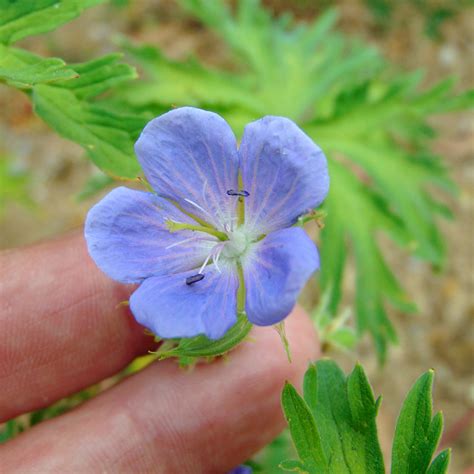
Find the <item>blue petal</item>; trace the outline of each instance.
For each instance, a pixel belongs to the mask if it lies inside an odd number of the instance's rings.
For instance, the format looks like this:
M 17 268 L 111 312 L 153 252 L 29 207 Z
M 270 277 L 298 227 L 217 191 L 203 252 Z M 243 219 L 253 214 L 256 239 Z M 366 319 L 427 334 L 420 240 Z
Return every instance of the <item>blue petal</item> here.
M 246 227 L 256 234 L 264 234 L 292 225 L 298 217 L 319 205 L 324 199 L 328 191 L 329 181 L 326 158 L 320 148 L 293 122 L 287 118 L 267 116 L 246 126 L 239 151 L 241 163 L 244 188 L 250 194 L 245 200 Z
M 319 256 L 315 245 L 307 235 L 302 228 L 294 227 L 271 233 L 259 242 L 243 263 L 244 277 L 246 292 L 246 310 L 249 321 L 257 325 L 265 326 L 277 323 L 286 317 L 294 307 L 297 297 L 309 278 L 319 267 Z
M 226 194 L 227 190 L 238 188 L 238 157 L 236 139 L 229 125 L 217 114 L 190 107 L 183 107 L 171 111 L 149 122 L 136 142 L 135 151 L 147 178 L 151 185 L 159 195 L 175 200 L 185 209 L 222 231 L 224 223 L 229 223 L 235 214 L 236 199 Z
M 238 278 L 235 272 L 229 268 L 223 268 L 220 274 L 214 269 L 204 272 L 204 279 L 191 285 L 186 285 L 186 278 L 197 273 L 197 271 L 188 272 L 169 276 L 153 277 L 145 280 L 130 298 L 130 308 L 137 321 L 158 336 L 165 338 L 192 337 L 202 333 L 211 339 L 217 339 L 223 336 L 228 329 L 236 323 L 236 294 L 238 286 Z
M 241 465 L 237 467 L 228 472 L 227 474 L 252 474 L 253 471 L 251 467 L 246 465 Z
M 90 210 L 87 216 L 85 226 L 85 235 L 89 253 L 99 268 L 110 277 L 120 282 L 129 283 L 139 282 L 148 276 L 186 271 L 201 264 L 217 241 L 214 237 L 200 232 L 182 231 L 171 233 L 167 230 L 165 223 L 166 219 L 182 222 L 196 223 L 165 200 L 151 193 L 133 190 L 123 187 L 118 187 L 112 191 Z

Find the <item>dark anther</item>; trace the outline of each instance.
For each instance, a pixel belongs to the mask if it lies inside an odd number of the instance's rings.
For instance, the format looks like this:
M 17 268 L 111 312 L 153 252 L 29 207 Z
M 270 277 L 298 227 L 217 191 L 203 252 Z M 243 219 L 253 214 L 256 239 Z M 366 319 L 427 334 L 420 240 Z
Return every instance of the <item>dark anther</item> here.
M 227 190 L 226 193 L 227 195 L 232 196 L 248 197 L 250 193 L 244 190 L 234 190 L 230 189 L 232 190 Z
M 186 285 L 191 285 L 204 279 L 204 274 L 199 273 L 195 275 L 193 275 L 191 276 L 186 278 Z

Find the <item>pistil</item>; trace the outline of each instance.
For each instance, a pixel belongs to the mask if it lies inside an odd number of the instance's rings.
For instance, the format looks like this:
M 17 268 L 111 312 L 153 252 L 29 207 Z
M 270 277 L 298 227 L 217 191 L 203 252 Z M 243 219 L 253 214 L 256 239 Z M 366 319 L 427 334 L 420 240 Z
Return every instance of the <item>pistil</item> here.
M 245 191 L 246 195 L 240 195 L 238 199 L 237 209 L 238 221 L 238 225 L 241 226 L 244 224 L 245 220 L 245 206 L 244 197 L 248 197 L 249 193 Z M 243 181 L 241 173 L 239 173 L 238 178 L 238 183 L 239 189 L 243 189 Z

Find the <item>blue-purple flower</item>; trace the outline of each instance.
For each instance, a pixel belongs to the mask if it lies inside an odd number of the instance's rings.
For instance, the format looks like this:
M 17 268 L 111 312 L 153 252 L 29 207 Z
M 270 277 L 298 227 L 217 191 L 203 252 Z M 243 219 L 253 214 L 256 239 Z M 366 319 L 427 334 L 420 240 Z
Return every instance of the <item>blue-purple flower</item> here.
M 237 467 L 228 472 L 227 474 L 252 474 L 253 471 L 251 467 L 246 465 L 241 465 Z
M 293 226 L 299 217 L 319 205 L 327 195 L 329 183 L 326 159 L 320 148 L 288 118 L 268 116 L 247 125 L 239 148 L 230 126 L 218 114 L 190 107 L 182 107 L 169 112 L 149 122 L 136 143 L 135 150 L 147 180 L 155 192 L 147 192 L 118 187 L 91 209 L 86 219 L 85 232 L 89 253 L 102 271 L 119 282 L 140 284 L 130 298 L 131 310 L 138 322 L 162 338 L 192 337 L 202 333 L 211 339 L 219 339 L 237 320 L 237 315 L 244 312 L 251 323 L 264 326 L 278 323 L 288 315 L 307 280 L 319 266 L 318 250 L 301 227 Z

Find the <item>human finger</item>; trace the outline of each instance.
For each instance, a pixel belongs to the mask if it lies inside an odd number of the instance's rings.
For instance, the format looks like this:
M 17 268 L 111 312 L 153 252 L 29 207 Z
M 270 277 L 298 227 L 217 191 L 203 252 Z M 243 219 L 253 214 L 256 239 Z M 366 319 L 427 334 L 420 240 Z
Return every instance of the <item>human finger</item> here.
M 88 255 L 82 233 L 78 231 L 58 239 L 26 248 L 0 252 L 0 329 L 0 422 L 19 414 L 49 405 L 55 401 L 101 380 L 119 371 L 138 355 L 148 350 L 153 344 L 152 338 L 145 336 L 143 328 L 137 324 L 126 307 L 117 307 L 119 302 L 128 299 L 133 287 L 120 285 L 109 279 L 98 270 Z
M 0 458 L 4 460 L 4 470 L 51 472 L 139 472 L 211 474 L 225 472 L 240 463 L 268 443 L 284 426 L 280 403 L 280 393 L 286 378 L 299 384 L 309 361 L 317 357 L 318 351 L 312 323 L 299 308 L 287 319 L 286 330 L 294 361 L 288 362 L 278 334 L 270 328 L 253 328 L 252 341 L 245 342 L 225 359 L 209 364 L 197 366 L 192 372 L 181 370 L 174 361 L 157 362 L 70 413 L 41 424 L 0 448 Z

